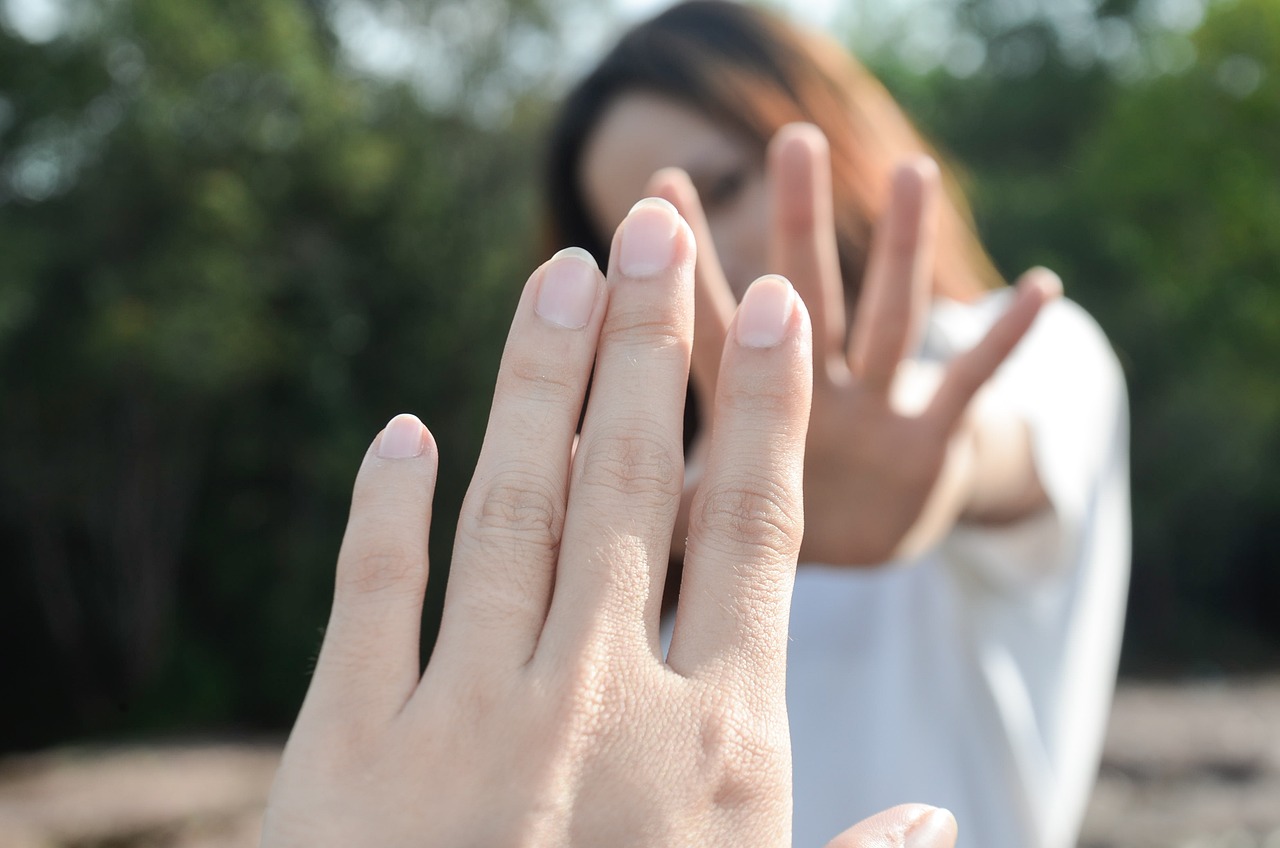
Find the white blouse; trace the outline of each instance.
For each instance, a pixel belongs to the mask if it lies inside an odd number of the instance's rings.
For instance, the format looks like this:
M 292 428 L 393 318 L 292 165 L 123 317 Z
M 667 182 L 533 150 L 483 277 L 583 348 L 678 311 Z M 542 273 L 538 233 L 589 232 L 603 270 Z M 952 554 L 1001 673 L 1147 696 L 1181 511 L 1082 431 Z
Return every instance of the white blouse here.
M 1069 300 L 1048 303 L 1029 332 L 987 386 L 982 402 L 1006 405 L 1030 427 L 1037 471 L 1053 508 L 1008 526 L 958 525 L 940 546 L 915 560 L 870 569 L 803 564 L 798 571 L 791 620 L 787 689 L 794 762 L 794 845 L 818 848 L 853 822 L 889 806 L 916 801 L 949 808 L 959 821 L 959 848 L 1064 848 L 1074 845 L 1097 767 L 1115 678 L 1127 589 L 1130 552 L 1127 403 L 1122 372 L 1102 332 L 1085 312 Z M 1006 288 L 972 305 L 940 300 L 932 308 L 921 358 L 945 361 L 972 346 L 1006 307 L 1013 292 Z

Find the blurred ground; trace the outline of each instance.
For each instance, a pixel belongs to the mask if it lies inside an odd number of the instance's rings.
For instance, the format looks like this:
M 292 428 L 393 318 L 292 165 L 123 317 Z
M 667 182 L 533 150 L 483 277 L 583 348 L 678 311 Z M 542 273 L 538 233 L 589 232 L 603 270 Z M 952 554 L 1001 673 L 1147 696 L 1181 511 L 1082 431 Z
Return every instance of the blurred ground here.
M 1101 772 L 1080 843 L 1086 848 L 1280 848 L 1280 678 L 1244 682 L 1183 684 L 1124 683 L 1117 695 Z M 279 754 L 278 745 L 235 743 L 64 750 L 0 759 L 0 848 L 249 848 L 256 847 L 262 806 Z

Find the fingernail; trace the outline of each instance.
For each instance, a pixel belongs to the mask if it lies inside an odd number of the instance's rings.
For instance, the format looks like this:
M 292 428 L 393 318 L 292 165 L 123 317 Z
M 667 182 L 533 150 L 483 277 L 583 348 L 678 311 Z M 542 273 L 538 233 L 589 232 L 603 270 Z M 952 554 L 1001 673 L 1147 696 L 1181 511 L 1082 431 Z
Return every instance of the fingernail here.
M 622 230 L 618 267 L 625 276 L 636 278 L 648 277 L 664 270 L 671 265 L 675 252 L 674 239 L 678 229 L 679 216 L 674 207 L 666 200 L 659 198 L 644 198 L 632 208 L 624 222 Z
M 422 454 L 424 447 L 424 438 L 425 428 L 419 419 L 411 414 L 399 414 L 391 419 L 383 430 L 376 454 L 381 458 L 390 459 L 400 459 L 416 457 Z
M 535 312 L 548 321 L 564 328 L 577 329 L 584 327 L 590 318 L 596 297 L 598 269 L 594 260 L 588 252 L 580 248 L 570 247 L 556 253 L 545 267 L 534 304 Z
M 937 808 L 917 819 L 904 838 L 904 848 L 937 848 L 951 845 L 951 838 L 956 826 L 954 817 L 950 811 L 943 808 Z
M 769 348 L 778 345 L 785 335 L 794 307 L 795 292 L 789 282 L 784 278 L 774 275 L 758 278 L 748 289 L 738 309 L 736 325 L 736 334 L 739 345 L 750 348 Z

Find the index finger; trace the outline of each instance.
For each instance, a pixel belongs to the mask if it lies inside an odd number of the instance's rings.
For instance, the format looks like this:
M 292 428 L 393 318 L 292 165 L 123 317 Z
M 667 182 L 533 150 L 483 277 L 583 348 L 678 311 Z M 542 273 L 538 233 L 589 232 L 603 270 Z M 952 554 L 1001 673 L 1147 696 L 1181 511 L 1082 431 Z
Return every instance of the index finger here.
M 701 411 L 707 416 L 715 396 L 722 351 L 736 305 L 735 300 L 722 268 L 710 234 L 710 228 L 695 187 L 687 173 L 678 168 L 666 168 L 654 173 L 646 193 L 666 199 L 675 207 L 693 232 L 696 249 L 694 299 L 694 334 L 691 358 L 691 374 Z

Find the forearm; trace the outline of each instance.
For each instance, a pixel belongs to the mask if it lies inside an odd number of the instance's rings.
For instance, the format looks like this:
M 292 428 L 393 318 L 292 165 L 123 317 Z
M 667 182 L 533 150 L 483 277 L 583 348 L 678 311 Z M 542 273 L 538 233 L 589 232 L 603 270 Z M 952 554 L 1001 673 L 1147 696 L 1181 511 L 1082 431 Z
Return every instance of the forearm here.
M 1031 432 L 1024 418 L 1013 411 L 997 404 L 980 394 L 973 407 L 969 425 L 972 459 L 967 488 L 967 496 L 960 517 L 963 521 L 985 524 L 1010 523 L 1033 514 L 1050 505 L 1036 468 Z
M 918 517 L 893 551 L 891 560 L 909 559 L 937 546 L 959 522 L 987 525 L 1008 524 L 1032 515 L 1050 505 L 1036 469 L 1031 433 L 1026 422 L 1021 416 L 984 393 L 977 397 L 963 423 L 950 440 L 938 478 Z

